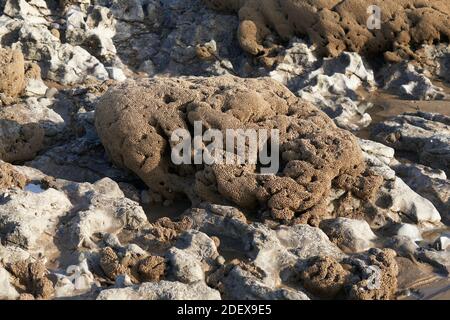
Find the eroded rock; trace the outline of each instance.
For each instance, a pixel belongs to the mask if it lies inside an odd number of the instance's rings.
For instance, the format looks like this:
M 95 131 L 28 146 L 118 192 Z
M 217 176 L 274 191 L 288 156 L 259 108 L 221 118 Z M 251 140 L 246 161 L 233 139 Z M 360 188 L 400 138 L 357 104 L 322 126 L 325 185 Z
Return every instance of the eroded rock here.
M 23 189 L 25 187 L 27 180 L 27 178 L 23 175 L 15 170 L 13 166 L 0 160 L 0 190 L 2 190 L 12 188 L 19 188 Z
M 352 280 L 355 283 L 352 285 L 348 294 L 350 299 L 369 300 L 394 299 L 397 288 L 398 265 L 395 259 L 396 253 L 390 249 L 371 249 L 367 256 L 352 258 L 351 259 L 354 265 L 354 273 L 356 270 L 357 276 Z
M 27 249 L 31 252 L 44 252 L 48 250 L 54 250 L 55 246 L 52 241 L 56 234 L 56 230 L 59 218 L 67 214 L 72 207 L 71 203 L 67 197 L 63 192 L 53 189 L 49 189 L 39 193 L 14 189 L 9 192 L 9 195 L 4 195 L 0 203 L 0 236 L 5 243 L 15 245 Z
M 109 77 L 105 68 L 98 59 L 91 55 L 86 50 L 79 46 L 73 46 L 68 43 L 61 43 L 48 29 L 24 23 L 19 32 L 19 41 L 13 44 L 13 48 L 20 48 L 28 60 L 39 61 L 44 78 L 49 79 L 65 84 L 77 84 L 85 82 L 91 77 L 106 81 Z
M 5 300 L 14 300 L 18 298 L 19 297 L 19 293 L 17 291 L 11 283 L 11 276 L 9 272 L 4 268 L 0 266 L 0 299 Z
M 35 98 L 29 98 L 23 103 L 0 108 L 0 159 L 9 162 L 21 162 L 33 159 L 36 153 L 48 145 L 58 140 L 66 127 L 66 124 L 60 115 L 50 108 L 52 101 L 47 99 L 40 99 L 39 101 Z
M 98 300 L 220 300 L 221 298 L 219 292 L 210 288 L 205 284 L 201 282 L 197 282 L 193 284 L 184 284 L 180 282 L 170 282 L 165 280 L 156 283 L 154 282 L 145 283 L 121 289 L 111 289 L 103 290 L 97 297 Z
M 375 242 L 377 238 L 366 221 L 343 218 L 336 218 L 338 219 L 324 220 L 320 225 L 321 229 L 325 232 L 332 241 L 345 251 L 354 252 L 358 252 L 365 251 L 375 246 Z
M 35 298 L 40 299 L 50 299 L 54 293 L 54 289 L 53 284 L 48 277 L 48 272 L 43 261 L 38 261 L 32 262 L 24 260 L 15 263 L 9 264 L 6 267 L 13 277 L 14 277 L 13 282 L 21 291 L 21 295 L 30 295 Z
M 0 48 L 0 101 L 3 101 L 6 105 L 6 102 L 11 102 L 11 99 L 17 98 L 23 91 L 25 87 L 25 77 L 24 73 L 25 71 L 23 54 L 18 50 L 13 50 L 5 48 Z
M 450 183 L 444 171 L 437 169 L 433 169 L 422 165 L 414 164 L 400 164 L 393 166 L 396 172 L 410 188 L 425 198 L 431 201 L 441 215 L 444 222 L 450 222 Z
M 312 2 L 307 0 L 269 1 L 262 2 L 253 0 L 240 1 L 232 0 L 205 0 L 206 4 L 214 9 L 235 11 L 239 13 L 240 23 L 238 30 L 238 37 L 242 48 L 250 54 L 259 55 L 268 51 L 270 47 L 263 46 L 265 39 L 274 33 L 284 40 L 288 40 L 295 35 L 308 36 L 311 42 L 317 45 L 318 51 L 322 54 L 336 56 L 345 50 L 374 55 L 384 53 L 386 58 L 391 61 L 397 61 L 413 54 L 411 47 L 443 38 L 448 37 L 450 28 L 448 20 L 450 13 L 450 8 L 447 2 L 440 0 L 431 0 L 423 2 L 418 0 L 407 0 L 394 3 L 380 0 L 374 1 L 363 1 L 357 0 Z M 381 14 L 380 29 L 371 31 L 368 27 L 369 17 L 367 11 L 371 5 L 379 6 Z
M 418 68 L 413 65 L 408 63 L 404 63 L 400 64 L 396 64 L 392 66 L 385 71 L 384 89 L 387 89 L 402 97 L 417 100 L 435 100 L 444 99 L 446 95 L 443 91 L 443 89 L 434 85 L 433 84 L 430 79 L 416 69 Z
M 142 208 L 135 202 L 126 198 L 123 193 L 115 182 L 108 178 L 105 178 L 92 185 L 88 183 L 71 185 L 67 186 L 72 198 L 78 199 L 78 205 L 80 210 L 74 215 L 69 224 L 69 231 L 71 243 L 74 247 L 83 246 L 94 248 L 98 247 L 92 237 L 97 233 L 101 232 L 118 233 L 124 229 L 135 230 L 147 223 L 147 218 Z
M 450 118 L 444 115 L 424 112 L 418 112 L 414 113 L 407 113 L 377 124 L 372 128 L 371 137 L 375 140 L 401 151 L 405 151 L 417 154 L 419 163 L 435 168 L 444 170 L 446 173 L 450 172 L 450 136 L 449 132 Z
M 346 179 L 343 188 L 352 188 L 351 180 L 361 185 L 355 188 L 362 188 L 358 195 L 363 198 L 370 197 L 376 187 L 365 189 L 364 165 L 361 152 L 355 140 L 349 133 L 337 128 L 328 117 L 309 104 L 303 102 L 291 94 L 286 88 L 268 79 L 255 80 L 230 77 L 212 78 L 164 79 L 145 80 L 137 84 L 126 83 L 108 92 L 101 100 L 96 111 L 96 126 L 103 144 L 114 162 L 135 172 L 151 189 L 170 199 L 184 193 L 195 203 L 197 198 L 214 203 L 222 203 L 226 200 L 246 208 L 254 208 L 263 205 L 268 207 L 272 218 L 288 221 L 298 218 L 302 221 L 317 220 L 325 204 L 323 200 L 330 192 L 331 180 L 338 178 Z M 281 165 L 280 176 L 260 176 L 253 165 L 238 166 L 214 164 L 197 167 L 190 165 L 177 166 L 172 164 L 166 149 L 175 145 L 170 140 L 171 134 L 177 129 L 193 127 L 194 121 L 202 121 L 203 126 L 220 130 L 244 128 L 265 129 L 276 128 L 280 130 L 280 157 Z
M 331 298 L 335 297 L 343 289 L 348 273 L 337 261 L 329 257 L 317 257 L 308 262 L 308 266 L 300 274 L 300 278 L 303 284 L 308 291 L 320 297 Z

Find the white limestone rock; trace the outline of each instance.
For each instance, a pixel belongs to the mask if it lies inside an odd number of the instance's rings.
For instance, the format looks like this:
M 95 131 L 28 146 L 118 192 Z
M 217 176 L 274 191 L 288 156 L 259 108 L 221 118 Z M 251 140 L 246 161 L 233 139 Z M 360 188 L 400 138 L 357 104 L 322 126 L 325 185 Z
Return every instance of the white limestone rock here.
M 87 51 L 79 46 L 73 46 L 67 43 L 62 44 L 48 29 L 26 23 L 24 23 L 20 29 L 19 34 L 19 41 L 12 46 L 19 49 L 23 52 L 26 59 L 36 61 L 40 64 L 42 70 L 43 78 L 53 80 L 66 85 L 84 83 L 90 76 L 99 80 L 105 80 L 109 78 L 108 73 L 102 63 Z
M 96 300 L 222 300 L 219 292 L 209 287 L 204 282 L 198 282 L 191 284 L 186 284 L 179 282 L 172 282 L 163 280 L 159 282 L 151 282 L 120 289 L 108 289 L 101 291 Z
M 334 243 L 335 243 L 345 252 L 362 252 L 374 247 L 377 240 L 377 236 L 373 232 L 367 222 L 363 220 L 358 220 L 346 218 L 338 218 L 321 221 L 320 227 Z

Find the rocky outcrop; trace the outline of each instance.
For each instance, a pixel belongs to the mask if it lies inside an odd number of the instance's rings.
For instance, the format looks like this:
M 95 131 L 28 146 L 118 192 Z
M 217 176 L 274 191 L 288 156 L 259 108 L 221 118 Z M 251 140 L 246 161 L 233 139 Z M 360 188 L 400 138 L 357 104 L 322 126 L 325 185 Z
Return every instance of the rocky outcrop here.
M 185 284 L 178 282 L 161 281 L 157 283 L 148 283 L 120 289 L 110 289 L 104 290 L 98 295 L 97 300 L 220 300 L 221 298 L 219 292 L 210 288 L 203 283 L 199 282 L 192 284 Z
M 24 62 L 24 58 L 21 52 L 17 50 L 12 50 L 4 48 L 0 48 L 0 101 L 5 103 L 12 99 L 17 98 L 21 94 L 25 87 L 25 74 L 24 76 L 25 69 Z
M 0 299 L 292 299 L 394 299 L 404 294 L 419 295 L 423 276 L 448 275 L 450 269 L 448 223 L 447 117 L 421 112 L 384 118 L 403 108 L 446 112 L 449 68 L 448 3 L 443 0 L 374 1 L 382 7 L 381 29 L 371 30 L 366 26 L 368 1 L 252 0 L 136 0 L 88 1 L 0 0 L 0 233 Z M 178 165 L 171 155 L 178 145 L 171 134 L 185 128 L 189 139 L 196 130 L 195 121 L 203 122 L 202 134 L 208 129 L 279 129 L 280 139 L 262 137 L 262 146 L 272 153 L 275 171 L 265 172 L 265 163 L 199 163 Z M 362 139 L 373 117 L 376 142 Z M 393 95 L 404 100 L 387 110 Z M 204 153 L 213 145 L 205 139 L 199 147 Z M 243 149 L 246 156 L 251 152 L 251 139 Z M 230 159 L 237 160 L 237 148 L 231 148 Z
M 345 218 L 339 218 L 335 219 L 325 220 L 320 224 L 321 229 L 327 234 L 330 239 L 340 247 L 343 251 L 352 252 L 362 252 L 376 246 L 377 237 L 370 228 L 366 221 L 356 220 Z
M 396 64 L 390 67 L 385 71 L 384 78 L 384 88 L 393 92 L 404 98 L 415 100 L 435 100 L 444 99 L 446 95 L 443 91 L 443 89 L 434 85 L 431 80 L 422 73 L 418 71 L 414 65 L 407 63 L 403 63 L 399 64 Z
M 450 172 L 450 148 L 449 140 L 450 136 L 449 132 L 450 118 L 444 115 L 422 112 L 410 113 L 397 116 L 389 120 L 380 123 L 374 126 L 371 132 L 371 137 L 375 140 L 392 147 L 399 151 L 405 151 L 417 155 L 419 163 L 438 169 L 441 169 L 448 173 Z
M 24 260 L 13 263 L 7 264 L 6 268 L 13 277 L 12 281 L 19 289 L 20 293 L 19 299 L 25 300 L 34 299 L 50 299 L 54 294 L 54 289 L 53 284 L 48 275 L 48 271 L 42 261 L 29 261 Z
M 55 236 L 58 219 L 69 211 L 72 206 L 68 198 L 61 192 L 54 189 L 48 189 L 41 193 L 35 193 L 31 191 L 25 191 L 16 189 L 9 194 L 3 202 L 0 208 L 0 235 L 4 243 L 16 245 L 34 252 L 45 251 L 46 244 Z
M 436 208 L 441 214 L 443 219 L 446 223 L 450 222 L 450 183 L 444 171 L 437 169 L 433 169 L 422 165 L 410 164 L 398 164 L 393 167 L 399 177 L 403 179 L 408 186 L 423 197 L 431 201 Z
M 14 188 L 19 188 L 23 189 L 25 187 L 27 180 L 27 178 L 19 172 L 15 170 L 13 166 L 0 160 L 0 190 L 2 190 Z
M 313 52 L 313 46 L 309 46 L 302 40 L 294 38 L 282 53 L 273 70 L 269 73 L 270 77 L 282 83 L 298 96 L 305 100 L 309 101 L 326 113 L 339 127 L 349 130 L 358 130 L 369 125 L 372 119 L 366 111 L 372 106 L 360 98 L 358 92 L 365 90 L 371 91 L 375 89 L 376 85 L 373 71 L 357 53 L 343 52 L 339 57 L 318 59 Z
M 350 258 L 328 239 L 327 235 L 319 229 L 305 225 L 298 225 L 293 227 L 281 226 L 273 231 L 258 223 L 246 224 L 240 220 L 239 215 L 233 208 L 209 205 L 202 209 L 195 209 L 190 212 L 195 228 L 213 234 L 224 240 L 224 246 L 232 244 L 246 249 L 246 262 L 232 260 L 208 277 L 208 283 L 215 286 L 229 298 L 246 297 L 252 299 L 306 299 L 309 295 L 324 297 L 339 295 L 346 298 L 357 299 L 368 299 L 372 295 L 381 299 L 392 298 L 396 289 L 397 265 L 394 259 L 396 253 L 391 250 L 370 249 Z M 298 280 L 307 291 L 307 296 L 293 284 Z M 374 281 L 377 285 L 371 286 L 369 281 Z M 241 234 L 247 234 L 243 239 Z M 345 238 L 344 232 L 341 239 Z M 279 288 L 282 283 L 284 288 Z
M 173 198 L 180 194 L 186 194 L 194 203 L 197 198 L 222 204 L 225 199 L 247 209 L 263 205 L 268 207 L 272 218 L 287 221 L 297 218 L 305 222 L 316 219 L 325 204 L 322 200 L 329 194 L 332 180 L 339 180 L 344 189 L 361 188 L 357 194 L 361 198 L 371 197 L 378 183 L 372 185 L 369 181 L 377 178 L 363 176 L 364 166 L 361 153 L 353 137 L 348 133 L 335 127 L 329 118 L 314 107 L 293 96 L 286 88 L 268 79 L 254 80 L 231 77 L 221 77 L 210 79 L 204 78 L 147 80 L 138 84 L 127 83 L 112 90 L 104 95 L 96 110 L 96 126 L 101 140 L 116 165 L 130 169 L 142 178 L 152 190 L 160 193 L 167 198 Z M 217 164 L 194 167 L 190 165 L 176 166 L 172 163 L 166 150 L 175 144 L 169 140 L 176 129 L 193 128 L 195 121 L 202 121 L 203 127 L 219 129 L 225 133 L 225 129 L 280 129 L 280 176 L 260 176 L 253 165 L 238 166 Z M 295 212 L 303 212 L 300 216 Z
M 240 23 L 238 30 L 238 36 L 242 49 L 253 55 L 260 55 L 270 51 L 271 45 L 267 46 L 265 41 L 274 33 L 282 40 L 287 41 L 295 35 L 302 36 L 308 36 L 311 42 L 317 45 L 318 52 L 325 55 L 337 56 L 345 50 L 359 52 L 368 55 L 384 54 L 389 61 L 398 61 L 409 56 L 413 55 L 412 47 L 425 43 L 431 43 L 442 38 L 449 38 L 449 23 L 450 7 L 446 1 L 438 0 L 421 1 L 415 0 L 406 0 L 393 3 L 381 0 L 373 1 L 348 0 L 342 1 L 323 1 L 318 3 L 306 0 L 270 1 L 261 2 L 252 0 L 239 1 L 233 0 L 205 0 L 206 5 L 215 9 L 238 12 Z M 380 25 L 367 28 L 376 21 L 370 18 L 369 7 L 374 5 L 380 7 Z
M 0 159 L 10 162 L 17 162 L 31 160 L 36 154 L 53 140 L 57 139 L 59 134 L 65 129 L 65 123 L 61 116 L 49 107 L 53 102 L 45 98 L 39 101 L 35 98 L 30 98 L 23 104 L 17 104 L 0 108 Z
M 52 35 L 50 31 L 37 26 L 25 24 L 20 28 L 18 41 L 12 46 L 21 49 L 27 59 L 35 61 L 40 61 L 43 77 L 66 84 L 84 83 L 90 76 L 101 80 L 105 80 L 109 78 L 108 73 L 103 65 L 96 58 L 92 56 L 84 49 L 78 46 L 73 46 L 67 43 L 61 43 L 59 39 Z

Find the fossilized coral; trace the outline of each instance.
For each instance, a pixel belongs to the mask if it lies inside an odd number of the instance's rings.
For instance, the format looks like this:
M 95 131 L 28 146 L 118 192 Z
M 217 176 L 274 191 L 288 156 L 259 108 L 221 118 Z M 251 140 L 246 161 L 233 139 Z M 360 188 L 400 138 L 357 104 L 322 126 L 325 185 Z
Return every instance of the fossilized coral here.
M 32 299 L 36 298 L 41 299 L 49 299 L 54 293 L 54 287 L 48 276 L 48 271 L 42 261 L 36 261 L 34 262 L 26 260 L 22 260 L 14 263 L 11 263 L 6 266 L 7 270 L 13 275 L 15 286 L 20 290 L 21 294 L 20 299 Z
M 395 259 L 396 253 L 390 249 L 370 249 L 368 252 L 352 258 L 346 258 L 341 263 L 330 257 L 316 257 L 308 261 L 306 269 L 300 272 L 299 276 L 304 287 L 310 292 L 322 298 L 333 298 L 338 297 L 355 300 L 386 300 L 395 298 L 397 287 L 398 266 Z
M 237 11 L 241 22 L 238 31 L 238 39 L 243 49 L 253 55 L 260 55 L 265 53 L 270 46 L 265 45 L 265 41 L 275 32 L 282 40 L 288 40 L 295 35 L 308 36 L 311 42 L 317 45 L 320 54 L 336 56 L 343 51 L 352 51 L 373 55 L 384 53 L 386 58 L 390 60 L 397 60 L 414 54 L 411 47 L 430 42 L 450 39 L 450 6 L 448 0 L 400 0 L 396 1 L 382 0 L 325 0 L 321 1 L 309 0 L 204 0 L 207 5 L 214 9 Z M 367 22 L 371 13 L 369 9 L 374 4 L 381 9 L 380 29 L 368 29 Z
M 15 98 L 20 95 L 23 90 L 25 86 L 24 63 L 24 58 L 21 52 L 17 50 L 15 50 L 0 48 L 0 95 L 2 95 L 1 100 Z
M 369 199 L 377 185 L 362 175 L 365 167 L 359 147 L 351 134 L 336 127 L 326 115 L 313 106 L 300 100 L 283 86 L 270 79 L 244 79 L 228 76 L 213 78 L 146 79 L 138 83 L 125 83 L 106 93 L 96 109 L 96 127 L 103 143 L 113 162 L 134 172 L 141 177 L 152 190 L 172 199 L 181 194 L 185 194 L 193 201 L 204 200 L 213 203 L 230 202 L 244 208 L 267 208 L 273 218 L 288 221 L 299 218 L 299 222 L 310 222 L 325 212 L 326 200 L 334 180 L 341 177 L 347 183 L 339 182 L 346 190 L 357 190 L 356 195 Z M 170 158 L 170 151 L 174 144 L 170 142 L 172 131 L 181 128 L 192 129 L 194 121 L 202 121 L 203 128 L 228 129 L 280 129 L 280 169 L 277 175 L 259 175 L 256 166 L 251 164 L 237 165 L 224 164 L 200 165 L 174 165 Z
M 114 280 L 121 275 L 128 275 L 134 283 L 142 282 L 157 281 L 161 280 L 164 277 L 166 269 L 166 263 L 164 258 L 159 256 L 149 255 L 145 257 L 140 257 L 134 253 L 121 257 L 110 247 L 106 247 L 101 250 L 100 257 L 100 265 L 103 271 L 108 278 Z
M 24 175 L 15 170 L 13 166 L 0 160 L 0 190 L 2 191 L 9 188 L 14 188 L 14 187 L 23 189 L 26 185 L 27 179 Z
M 300 273 L 300 278 L 304 286 L 309 291 L 321 297 L 332 298 L 334 297 L 343 289 L 348 273 L 337 261 L 329 257 L 317 257 L 309 261 L 308 267 Z

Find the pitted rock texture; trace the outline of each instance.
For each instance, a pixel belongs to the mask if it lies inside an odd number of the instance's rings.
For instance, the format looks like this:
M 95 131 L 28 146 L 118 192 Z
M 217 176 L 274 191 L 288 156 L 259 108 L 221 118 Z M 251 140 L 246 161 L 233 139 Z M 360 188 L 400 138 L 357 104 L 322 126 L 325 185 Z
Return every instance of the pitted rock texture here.
M 272 218 L 284 221 L 311 222 L 317 223 L 324 207 L 333 182 L 343 189 L 353 192 L 359 197 L 368 200 L 379 185 L 375 176 L 365 176 L 365 165 L 362 159 L 362 153 L 354 137 L 348 132 L 337 128 L 330 118 L 313 106 L 297 98 L 285 87 L 270 79 L 242 79 L 230 76 L 212 78 L 169 78 L 151 79 L 121 84 L 104 95 L 96 110 L 96 127 L 102 142 L 114 163 L 133 171 L 155 192 L 162 194 L 165 198 L 172 199 L 184 194 L 194 202 L 202 200 L 220 204 L 226 202 L 250 209 L 261 208 L 270 212 Z M 224 134 L 226 129 L 279 129 L 280 167 L 277 175 L 259 175 L 255 165 L 227 165 L 223 164 L 201 165 L 175 165 L 170 161 L 171 149 L 175 144 L 170 141 L 172 132 L 180 128 L 193 129 L 194 121 L 201 121 L 204 128 L 220 129 Z
M 308 289 L 308 291 L 313 293 L 318 296 L 322 297 L 331 298 L 335 297 L 343 288 L 348 273 L 335 259 L 328 257 L 322 257 L 318 256 L 309 261 L 307 268 L 300 273 L 300 278 L 304 287 Z
M 0 97 L 0 101 L 10 98 L 15 98 L 21 94 L 25 87 L 25 81 L 24 58 L 21 52 L 17 50 L 13 50 L 0 47 L 0 95 L 4 95 L 4 97 Z
M 273 0 L 203 0 L 208 6 L 214 9 L 239 12 L 240 24 L 238 31 L 238 38 L 242 48 L 249 53 L 255 55 L 261 55 L 270 51 L 270 46 L 266 45 L 275 33 L 281 40 L 286 41 L 290 39 L 295 35 L 302 36 L 308 36 L 310 41 L 317 45 L 318 53 L 326 55 L 336 56 L 345 51 L 353 51 L 371 55 L 384 54 L 387 59 L 393 61 L 398 61 L 402 58 L 414 55 L 412 47 L 425 43 L 429 43 L 450 38 L 450 6 L 447 0 L 401 0 L 397 1 L 379 0 L 326 0 L 322 1 L 308 0 L 287 0 L 283 1 Z M 381 18 L 380 29 L 368 29 L 367 22 L 371 13 L 368 9 L 372 5 L 377 5 L 381 10 Z
M 107 277 L 114 280 L 121 275 L 129 275 L 134 283 L 158 281 L 164 277 L 166 266 L 164 258 L 157 256 L 148 256 L 143 258 L 136 255 L 136 254 L 120 257 L 117 254 L 112 248 L 106 247 L 101 250 L 100 259 L 100 266 Z
M 352 257 L 347 262 L 352 265 L 352 273 L 354 273 L 352 280 L 353 284 L 349 290 L 348 295 L 349 299 L 366 300 L 387 300 L 395 298 L 395 294 L 398 286 L 397 280 L 398 272 L 398 265 L 395 259 L 396 255 L 396 252 L 390 249 L 370 249 L 366 255 L 359 257 Z
M 29 300 L 34 298 L 41 299 L 49 299 L 54 293 L 54 288 L 52 283 L 48 276 L 48 271 L 45 266 L 45 264 L 41 261 L 32 262 L 32 261 L 23 260 L 13 263 L 7 264 L 6 269 L 13 275 L 13 283 L 21 294 L 19 299 L 25 299 Z
M 27 178 L 23 175 L 14 169 L 14 166 L 11 165 L 0 160 L 0 191 L 11 188 L 21 188 L 21 189 L 25 187 L 27 180 Z
M 388 249 L 370 249 L 369 251 L 358 256 L 346 258 L 339 262 L 332 258 L 319 256 L 308 261 L 306 268 L 300 272 L 299 277 L 302 284 L 310 292 L 322 298 L 342 298 L 354 300 L 379 300 L 394 299 L 397 289 L 397 284 L 398 266 L 395 259 L 396 255 L 395 251 Z

